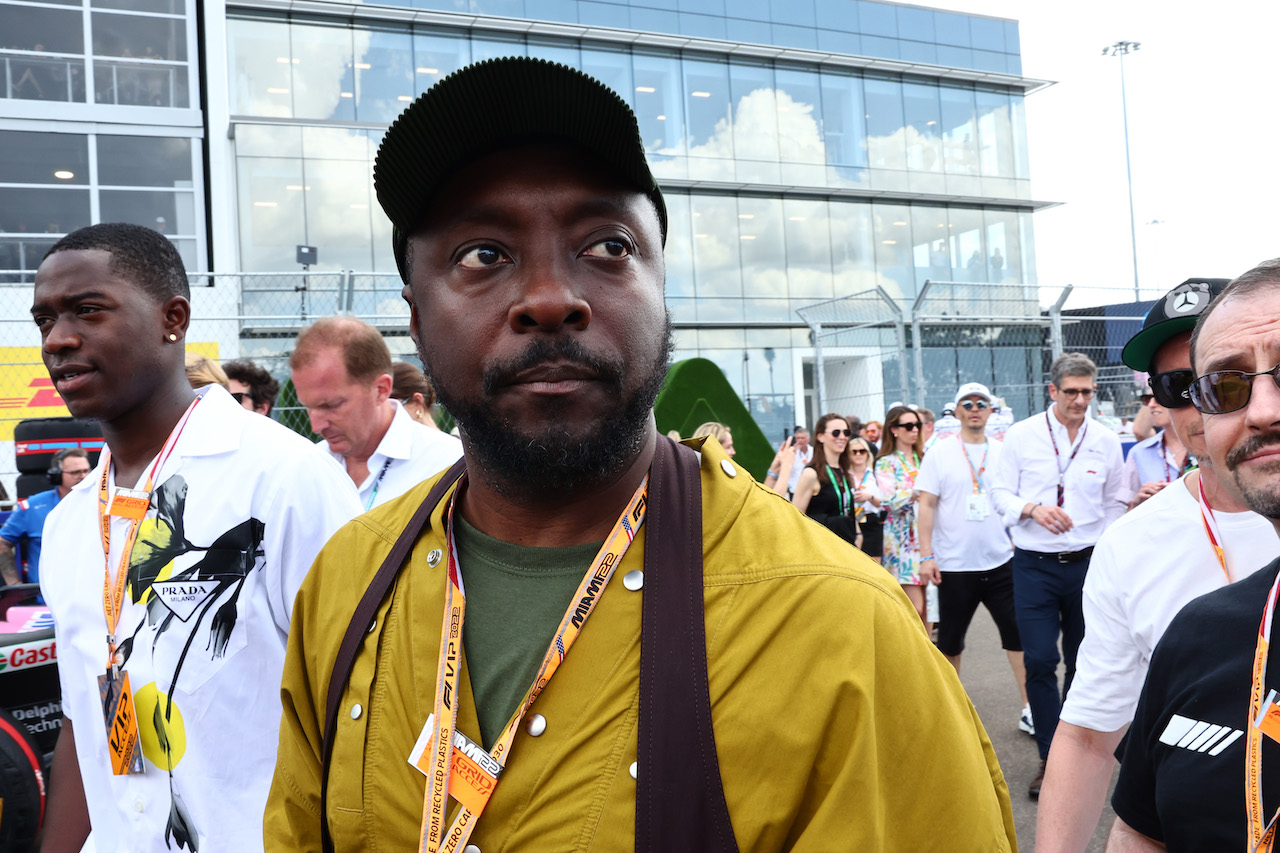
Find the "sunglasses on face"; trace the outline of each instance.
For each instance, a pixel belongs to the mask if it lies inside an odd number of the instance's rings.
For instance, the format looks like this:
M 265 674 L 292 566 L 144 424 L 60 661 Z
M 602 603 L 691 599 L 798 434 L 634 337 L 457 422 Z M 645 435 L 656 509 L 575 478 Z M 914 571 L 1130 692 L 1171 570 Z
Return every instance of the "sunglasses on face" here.
M 828 431 L 830 435 L 837 438 L 843 436 L 852 437 L 853 433 L 852 430 L 846 429 L 842 430 L 838 429 Z
M 1280 388 L 1280 364 L 1270 370 L 1253 373 L 1235 370 L 1215 371 L 1193 379 L 1188 389 L 1190 398 L 1196 409 L 1205 414 L 1222 414 L 1237 411 L 1247 406 L 1250 401 L 1254 377 L 1269 375 Z
M 850 451 L 852 455 L 865 455 L 869 452 L 864 448 L 857 448 Z
M 1058 388 L 1059 393 L 1064 394 L 1071 398 L 1082 397 L 1089 400 L 1094 394 L 1096 389 L 1092 388 L 1074 389 Z
M 1150 393 L 1145 393 L 1140 396 L 1140 403 L 1144 406 L 1148 405 L 1154 398 L 1154 395 Z
M 910 430 L 916 430 L 920 428 L 921 424 L 918 422 L 911 422 L 907 423 L 899 423 L 895 425 L 895 428 L 900 428 Z
M 244 400 L 252 396 L 247 392 L 232 392 L 231 395 L 236 402 L 238 404 L 242 405 Z
M 1178 369 L 1150 376 L 1152 391 L 1151 395 L 1161 406 L 1171 409 L 1184 407 L 1191 404 L 1191 398 L 1188 390 L 1195 377 L 1193 371 L 1189 369 Z
M 980 401 L 964 400 L 959 403 L 959 406 L 966 411 L 971 411 L 976 407 L 978 411 L 983 411 L 989 408 L 990 404 L 985 401 Z

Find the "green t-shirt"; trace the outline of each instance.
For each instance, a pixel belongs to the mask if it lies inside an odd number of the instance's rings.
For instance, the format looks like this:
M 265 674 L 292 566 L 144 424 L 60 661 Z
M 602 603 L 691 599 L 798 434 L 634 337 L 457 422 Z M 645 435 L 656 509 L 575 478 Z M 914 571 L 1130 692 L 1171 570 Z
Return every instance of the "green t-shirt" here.
M 534 679 L 561 620 L 601 543 L 564 547 L 534 547 L 513 545 L 485 535 L 458 516 L 454 518 L 457 549 L 466 595 L 463 643 L 484 748 L 491 749 Z

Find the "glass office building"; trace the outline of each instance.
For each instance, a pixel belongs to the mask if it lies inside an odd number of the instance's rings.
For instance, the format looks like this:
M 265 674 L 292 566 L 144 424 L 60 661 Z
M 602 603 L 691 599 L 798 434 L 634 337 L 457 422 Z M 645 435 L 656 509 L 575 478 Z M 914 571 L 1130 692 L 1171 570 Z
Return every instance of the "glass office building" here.
M 389 227 L 372 194 L 371 165 L 383 131 L 405 106 L 442 76 L 472 61 L 504 55 L 535 55 L 579 68 L 610 85 L 632 105 L 670 213 L 666 292 L 677 330 L 677 358 L 700 355 L 718 362 L 768 433 L 814 417 L 805 405 L 812 388 L 813 342 L 796 308 L 877 287 L 908 308 L 925 280 L 1034 284 L 1035 266 L 1023 98 L 1044 83 L 1022 77 L 1016 22 L 867 0 L 426 0 L 377 6 L 316 0 L 301 5 L 270 0 L 230 0 L 203 4 L 203 92 L 191 0 L 80 0 L 81 4 L 0 0 L 0 57 L 5 61 L 0 116 L 0 247 L 0 268 L 26 269 L 49 236 L 92 221 L 116 219 L 163 224 L 193 268 L 230 272 L 297 271 L 295 246 L 317 246 L 317 269 L 370 272 L 374 296 L 352 309 L 381 317 L 398 312 Z M 1001 368 L 994 364 L 971 377 L 995 382 Z M 883 394 L 862 415 L 877 418 Z M 885 377 L 897 368 L 882 358 Z

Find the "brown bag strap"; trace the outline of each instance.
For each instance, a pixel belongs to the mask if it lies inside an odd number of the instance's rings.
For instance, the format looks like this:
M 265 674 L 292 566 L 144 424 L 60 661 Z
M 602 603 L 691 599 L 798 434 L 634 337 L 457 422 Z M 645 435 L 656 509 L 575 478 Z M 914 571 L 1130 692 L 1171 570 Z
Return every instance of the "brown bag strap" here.
M 465 471 L 465 459 L 459 459 L 439 480 L 423 501 L 381 565 L 357 606 L 339 649 L 331 675 L 326 696 L 326 712 L 323 738 L 320 797 L 321 842 L 324 853 L 333 853 L 333 846 L 327 822 L 327 787 L 340 702 L 351 674 L 359 649 L 381 605 L 420 534 L 430 527 L 430 516 L 445 494 Z
M 698 458 L 694 451 L 660 436 L 651 470 L 643 590 L 635 851 L 639 853 L 685 850 L 736 853 L 737 848 L 724 795 L 715 746 L 708 681 L 704 601 L 701 486 Z

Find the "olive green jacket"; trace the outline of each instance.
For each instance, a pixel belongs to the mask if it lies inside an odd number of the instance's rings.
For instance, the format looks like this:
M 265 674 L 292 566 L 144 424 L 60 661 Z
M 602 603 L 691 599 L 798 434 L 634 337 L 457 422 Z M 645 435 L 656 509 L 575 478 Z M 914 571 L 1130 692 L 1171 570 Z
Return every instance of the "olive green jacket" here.
M 712 712 L 723 786 L 740 851 L 1016 851 L 1008 791 L 989 740 L 953 669 L 930 643 L 913 608 L 889 573 L 728 463 L 717 443 L 707 442 L 701 457 L 706 628 Z M 641 595 L 616 581 L 608 586 L 571 652 L 532 710 L 548 721 L 539 737 L 520 730 L 495 794 L 470 841 L 482 851 L 633 851 L 635 795 Z M 328 817 L 336 851 L 416 851 L 426 778 L 406 761 L 432 707 L 445 587 L 445 560 L 428 565 L 428 553 L 445 547 L 441 501 L 363 645 L 341 703 L 330 781 Z M 265 816 L 266 851 L 319 851 L 319 791 L 321 739 L 328 681 L 341 640 L 361 594 L 434 480 L 346 525 L 324 548 L 296 600 L 282 687 L 283 713 L 277 766 Z M 475 741 L 481 740 L 464 659 L 461 677 L 459 728 Z M 643 566 L 644 526 L 614 577 Z

